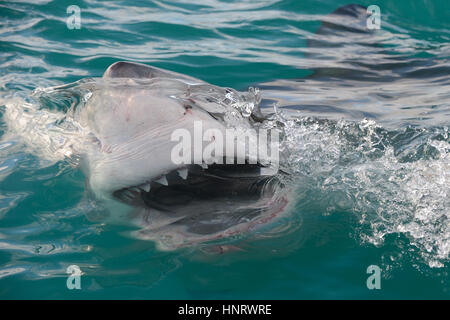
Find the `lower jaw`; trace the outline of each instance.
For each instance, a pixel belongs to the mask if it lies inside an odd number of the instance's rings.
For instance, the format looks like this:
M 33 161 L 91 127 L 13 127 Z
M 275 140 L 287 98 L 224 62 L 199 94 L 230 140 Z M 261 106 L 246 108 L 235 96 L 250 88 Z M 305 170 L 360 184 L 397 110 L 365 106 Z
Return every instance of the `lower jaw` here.
M 209 234 L 200 234 L 191 232 L 187 230 L 187 226 L 183 225 L 176 225 L 177 219 L 171 222 L 167 215 L 165 223 L 158 226 L 158 223 L 151 223 L 148 210 L 143 210 L 147 212 L 142 212 L 140 217 L 136 216 L 136 222 L 140 221 L 139 225 L 140 229 L 132 232 L 132 236 L 141 240 L 150 240 L 155 242 L 159 250 L 166 251 L 170 251 L 182 248 L 187 247 L 212 244 L 219 241 L 226 241 L 246 234 L 258 229 L 258 228 L 269 224 L 280 216 L 285 211 L 288 201 L 287 196 L 282 196 L 276 199 L 272 199 L 267 202 L 263 211 L 261 214 L 247 222 L 242 222 L 223 230 Z

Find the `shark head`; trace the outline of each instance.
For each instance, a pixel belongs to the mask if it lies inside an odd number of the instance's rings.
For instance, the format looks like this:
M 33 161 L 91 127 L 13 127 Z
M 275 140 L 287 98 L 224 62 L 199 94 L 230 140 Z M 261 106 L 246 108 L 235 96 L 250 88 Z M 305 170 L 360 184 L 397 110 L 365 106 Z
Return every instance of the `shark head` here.
M 110 66 L 104 74 L 101 85 L 93 89 L 85 105 L 76 112 L 77 122 L 91 130 L 93 143 L 83 157 L 83 166 L 90 189 L 96 198 L 108 201 L 113 211 L 119 208 L 133 208 L 126 216 L 141 227 L 136 233 L 137 237 L 156 240 L 165 249 L 221 238 L 248 230 L 275 217 L 287 203 L 280 194 L 283 189 L 274 158 L 259 154 L 254 155 L 249 148 L 260 141 L 260 131 L 255 130 L 262 118 L 257 108 L 257 95 L 253 93 L 246 95 L 227 88 L 220 88 L 187 76 L 140 64 L 119 62 Z M 240 136 L 249 132 L 254 133 L 241 140 Z M 228 140 L 230 132 L 235 134 Z

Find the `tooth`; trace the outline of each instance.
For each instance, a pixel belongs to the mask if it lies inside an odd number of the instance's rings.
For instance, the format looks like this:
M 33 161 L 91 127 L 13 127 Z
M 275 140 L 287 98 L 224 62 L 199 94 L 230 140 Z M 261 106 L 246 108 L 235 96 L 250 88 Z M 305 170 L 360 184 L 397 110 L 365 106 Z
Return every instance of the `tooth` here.
M 182 179 L 183 178 L 185 181 L 186 179 L 188 174 L 188 170 L 185 168 L 183 169 L 178 170 L 178 173 Z
M 163 176 L 159 179 L 154 181 L 157 182 L 163 185 L 168 186 L 168 182 L 166 176 Z
M 147 192 L 151 191 L 150 190 L 150 184 L 148 183 L 146 184 L 141 185 L 141 189 Z
M 274 175 L 278 173 L 278 170 L 275 169 L 270 167 L 262 167 L 260 170 L 260 174 L 263 175 Z
M 134 196 L 131 191 L 127 190 L 125 191 L 124 191 L 123 195 L 124 197 L 130 199 L 128 200 L 132 200 L 134 197 Z

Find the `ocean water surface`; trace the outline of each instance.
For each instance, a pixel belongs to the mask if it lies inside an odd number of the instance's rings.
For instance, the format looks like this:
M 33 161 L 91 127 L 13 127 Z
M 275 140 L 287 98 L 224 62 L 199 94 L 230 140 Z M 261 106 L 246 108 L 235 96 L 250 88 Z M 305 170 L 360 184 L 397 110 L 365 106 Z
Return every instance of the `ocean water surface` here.
M 334 0 L 170 1 L 92 1 L 21 0 L 0 2 L 0 298 L 111 299 L 382 299 L 450 298 L 450 154 L 450 2 L 434 0 L 360 1 L 362 6 L 378 5 L 381 13 L 380 29 L 367 31 L 366 21 L 345 14 L 329 14 L 350 2 Z M 66 109 L 83 103 L 84 96 L 74 95 L 90 81 L 96 83 L 108 66 L 122 60 L 144 63 L 196 77 L 212 84 L 251 93 L 258 87 L 260 99 L 254 100 L 268 116 L 267 124 L 283 132 L 281 169 L 288 174 L 284 182 L 292 191 L 289 205 L 279 218 L 237 237 L 222 240 L 219 247 L 196 245 L 163 251 L 152 239 L 132 236 L 131 226 L 109 223 L 102 218 L 103 208 L 88 194 L 83 173 L 66 148 L 79 138 L 80 128 L 63 116 Z M 82 271 L 81 290 L 68 290 L 66 268 L 76 264 Z M 366 283 L 371 264 L 381 268 L 381 289 L 369 290 Z M 80 29 L 67 28 L 68 6 L 80 7 Z M 55 92 L 47 88 L 80 81 L 65 90 Z

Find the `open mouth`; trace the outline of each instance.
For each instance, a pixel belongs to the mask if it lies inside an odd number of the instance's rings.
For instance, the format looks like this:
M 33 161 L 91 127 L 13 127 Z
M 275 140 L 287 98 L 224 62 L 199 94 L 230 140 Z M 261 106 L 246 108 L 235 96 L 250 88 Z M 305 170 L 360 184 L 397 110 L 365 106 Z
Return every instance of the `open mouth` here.
M 224 203 L 231 201 L 257 201 L 276 186 L 282 185 L 275 176 L 276 172 L 258 164 L 232 164 L 188 165 L 164 174 L 154 179 L 146 181 L 137 186 L 132 186 L 114 191 L 113 196 L 123 202 L 133 206 L 155 209 L 159 211 L 176 215 L 182 211 L 186 206 L 190 206 L 200 202 L 217 201 Z
M 137 238 L 155 240 L 160 248 L 169 250 L 197 243 L 201 243 L 235 236 L 239 234 L 243 234 L 259 225 L 267 224 L 281 213 L 287 202 L 284 196 L 285 185 L 280 181 L 280 174 L 259 164 L 248 164 L 241 164 L 189 165 L 172 171 L 137 186 L 121 189 L 113 192 L 113 196 L 122 201 L 136 207 L 143 209 L 140 221 L 142 228 L 133 233 Z

